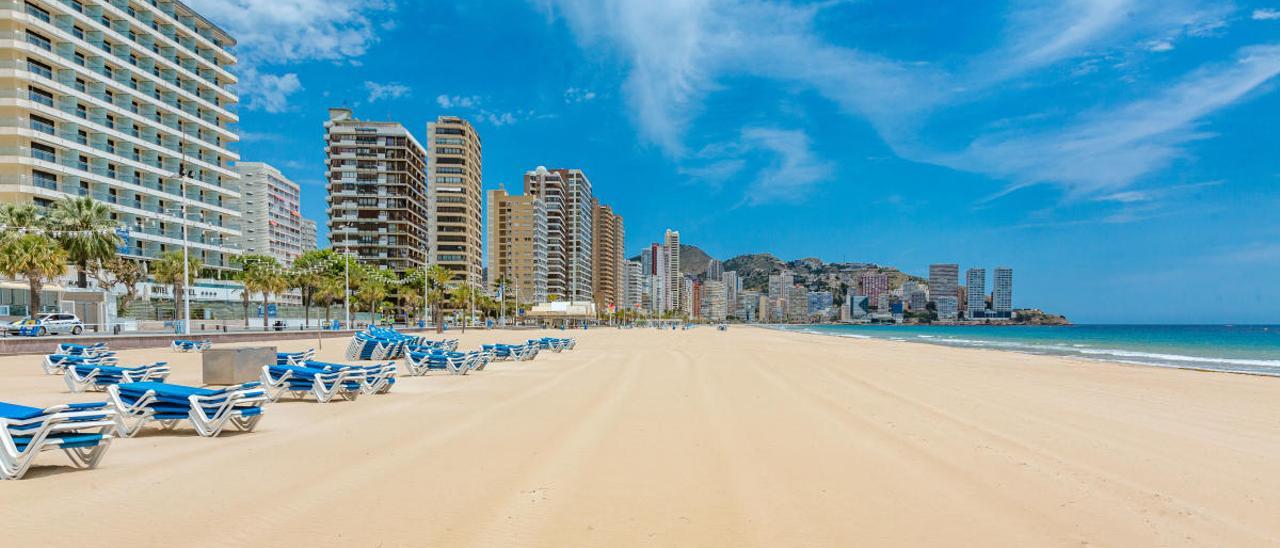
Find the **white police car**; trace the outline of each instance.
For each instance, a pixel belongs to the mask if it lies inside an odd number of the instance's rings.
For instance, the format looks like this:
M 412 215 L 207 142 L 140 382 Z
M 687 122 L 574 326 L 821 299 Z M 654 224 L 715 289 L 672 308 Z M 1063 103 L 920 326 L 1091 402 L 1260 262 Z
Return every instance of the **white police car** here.
M 54 334 L 67 334 L 78 335 L 82 333 L 84 329 L 83 323 L 75 314 L 65 313 L 42 313 L 33 318 L 29 317 L 14 321 L 7 326 L 7 332 L 11 335 L 19 335 L 23 328 L 27 328 L 29 333 L 33 328 L 35 334 L 39 336 Z

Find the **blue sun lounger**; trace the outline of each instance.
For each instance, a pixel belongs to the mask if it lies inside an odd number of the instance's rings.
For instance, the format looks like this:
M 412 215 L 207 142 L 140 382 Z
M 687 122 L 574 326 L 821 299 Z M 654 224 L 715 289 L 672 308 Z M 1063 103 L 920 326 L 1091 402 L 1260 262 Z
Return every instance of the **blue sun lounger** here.
M 91 345 L 82 345 L 70 343 L 60 343 L 54 354 L 82 355 L 91 357 L 106 354 L 114 354 L 108 350 L 106 343 L 101 342 Z
M 122 367 L 87 364 L 78 364 L 70 365 L 65 369 L 64 379 L 70 391 L 74 393 L 79 393 L 88 390 L 104 390 L 108 386 L 122 383 L 143 382 L 151 381 L 164 382 L 168 377 L 171 371 L 165 362 L 156 362 L 152 364 L 135 367 Z
M 116 410 L 119 435 L 132 438 L 147 422 L 158 421 L 164 429 L 173 429 L 181 420 L 189 421 L 201 437 L 216 437 L 229 422 L 243 432 L 251 432 L 261 418 L 262 406 L 268 399 L 266 391 L 256 382 L 232 386 L 218 390 L 152 382 L 114 384 L 107 389 L 109 400 Z
M 112 355 L 89 356 L 74 354 L 51 354 L 44 357 L 42 365 L 44 372 L 49 375 L 63 374 L 68 366 L 85 364 L 92 365 L 114 366 L 118 364 L 117 358 Z
M 297 365 L 269 365 L 262 368 L 261 383 L 266 390 L 270 401 L 278 401 L 286 391 L 296 398 L 300 399 L 310 395 L 319 403 L 327 403 L 338 397 L 348 400 L 355 400 L 363 391 L 363 381 L 364 373 L 360 371 L 327 370 Z
M 91 468 L 97 465 L 109 447 L 116 427 L 114 413 L 105 402 L 69 404 L 42 409 L 0 402 L 0 479 L 21 479 L 29 469 L 36 456 L 44 451 L 63 450 L 76 467 Z
M 314 357 L 316 350 L 312 348 L 301 352 L 289 353 L 278 352 L 276 365 L 298 365 Z
M 340 371 L 355 372 L 361 382 L 361 391 L 366 394 L 386 394 L 396 382 L 396 367 L 395 362 L 388 362 L 372 365 L 354 365 L 331 363 L 315 361 L 307 361 L 300 365 L 310 368 L 328 371 Z
M 427 349 L 419 351 L 409 351 L 405 357 L 405 363 L 409 376 L 421 376 L 433 371 L 441 371 L 457 375 L 466 374 L 470 371 L 484 367 L 476 363 L 483 359 L 482 353 L 478 352 L 469 353 L 451 352 L 439 349 Z
M 193 340 L 185 340 L 179 339 L 173 341 L 170 348 L 174 351 L 181 352 L 202 352 L 212 347 L 212 343 L 208 340 L 203 340 L 199 341 Z

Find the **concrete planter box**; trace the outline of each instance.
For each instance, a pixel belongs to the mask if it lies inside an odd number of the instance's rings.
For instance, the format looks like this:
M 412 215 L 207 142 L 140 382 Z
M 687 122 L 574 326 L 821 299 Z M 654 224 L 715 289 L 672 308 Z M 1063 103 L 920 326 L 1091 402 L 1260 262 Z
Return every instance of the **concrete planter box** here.
M 215 349 L 206 350 L 202 353 L 203 367 L 203 385 L 233 385 L 259 380 L 263 366 L 276 364 L 277 347 L 271 346 Z

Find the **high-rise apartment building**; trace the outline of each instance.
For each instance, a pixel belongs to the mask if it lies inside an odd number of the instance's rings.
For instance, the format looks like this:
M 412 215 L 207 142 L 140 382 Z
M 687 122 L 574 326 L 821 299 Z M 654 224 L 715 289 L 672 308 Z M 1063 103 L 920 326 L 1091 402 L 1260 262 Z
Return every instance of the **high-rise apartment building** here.
M 728 292 L 725 282 L 714 280 L 705 280 L 702 285 L 702 309 L 706 312 L 703 316 L 707 321 L 721 322 L 727 319 L 729 309 Z
M 548 260 L 547 220 L 545 204 L 538 196 L 511 196 L 504 189 L 489 190 L 487 199 L 488 275 L 487 288 L 495 296 L 501 287 L 505 298 L 513 298 L 522 303 L 541 303 L 547 301 L 548 289 Z
M 5 38 L 0 44 L 0 53 L 6 61 L 0 76 L 7 94 L 0 119 L 0 203 L 32 203 L 42 208 L 67 195 L 92 197 L 110 206 L 113 221 L 130 230 L 122 254 L 146 260 L 183 247 L 185 237 L 190 253 L 212 269 L 232 268 L 231 258 L 240 253 L 239 177 L 231 165 L 239 159 L 229 146 L 238 140 L 234 64 L 234 38 L 182 3 L 169 1 L 125 2 L 101 0 L 11 0 L 3 5 Z
M 351 109 L 331 108 L 325 127 L 330 242 L 335 249 L 352 253 L 362 262 L 386 267 L 399 272 L 426 266 L 428 262 L 428 205 L 426 173 L 426 151 L 405 127 L 395 122 L 364 121 L 354 118 Z
M 622 217 L 613 212 L 611 206 L 601 205 L 597 201 L 594 206 L 593 220 L 594 226 L 592 232 L 593 238 L 592 251 L 593 292 L 598 312 L 609 312 L 611 305 L 615 310 L 625 307 L 625 287 L 623 277 L 625 273 L 624 260 L 624 229 Z
M 808 293 L 807 289 L 801 286 L 794 286 L 787 289 L 786 314 L 787 320 L 795 322 L 807 320 L 809 316 L 808 307 Z
M 546 205 L 548 230 L 548 296 L 567 301 L 592 301 L 593 200 L 590 181 L 580 170 L 572 169 L 549 170 L 540 166 L 533 171 L 526 172 L 524 179 L 525 194 L 540 197 Z
M 706 280 L 721 280 L 724 273 L 723 264 L 718 260 L 714 259 L 710 259 L 706 272 Z
M 681 271 L 680 256 L 680 232 L 667 229 L 664 236 L 663 250 L 664 254 L 663 261 L 664 272 L 659 274 L 665 277 L 666 284 L 664 298 L 664 310 L 688 310 L 688 296 L 686 292 L 685 279 Z
M 1011 318 L 1013 309 L 1012 298 L 1013 276 L 1013 269 L 1006 267 L 997 267 L 994 271 L 994 289 L 992 297 L 992 301 L 993 311 L 996 317 L 1003 318 Z
M 957 295 L 958 287 L 958 276 L 959 268 L 957 264 L 934 264 L 929 266 L 929 284 L 931 297 L 936 307 L 938 318 L 942 320 L 954 320 L 958 318 L 959 312 L 959 300 Z
M 645 276 L 640 262 L 627 260 L 624 264 L 624 273 L 625 298 L 622 304 L 626 309 L 633 311 L 637 311 L 641 309 L 644 278 Z
M 730 316 L 736 316 L 736 303 L 738 303 L 738 295 L 742 290 L 741 279 L 736 271 L 727 271 L 722 274 L 720 278 L 726 285 L 727 299 L 730 308 L 729 313 Z
M 789 290 L 794 284 L 794 277 L 792 273 L 788 272 L 784 272 L 777 274 L 770 274 L 768 281 L 768 294 L 770 298 L 781 302 L 781 306 L 784 316 L 789 299 Z M 773 318 L 776 320 L 781 318 Z
M 428 230 L 429 264 L 438 265 L 453 272 L 455 280 L 478 288 L 483 286 L 482 239 L 482 146 L 480 138 L 470 123 L 464 119 L 452 116 L 441 116 L 427 125 L 427 162 L 429 226 Z
M 858 275 L 858 287 L 860 294 L 868 297 L 869 302 L 878 307 L 881 295 L 889 293 L 889 284 L 888 275 L 884 273 L 872 271 L 864 271 Z
M 285 177 L 280 171 L 268 164 L 256 162 L 240 162 L 235 167 L 240 176 L 241 197 L 240 206 L 242 216 L 240 246 L 243 253 L 272 256 L 282 264 L 291 264 L 304 250 L 304 223 L 300 211 L 300 189 L 298 185 Z M 314 231 L 312 238 L 314 248 Z
M 966 316 L 970 319 L 980 319 L 986 317 L 985 297 L 986 293 L 985 287 L 986 273 L 985 269 L 979 268 L 971 268 L 966 271 L 966 284 L 965 288 L 966 294 Z
M 315 221 L 304 217 L 301 221 L 301 245 L 303 253 L 318 249 L 318 236 L 317 225 Z

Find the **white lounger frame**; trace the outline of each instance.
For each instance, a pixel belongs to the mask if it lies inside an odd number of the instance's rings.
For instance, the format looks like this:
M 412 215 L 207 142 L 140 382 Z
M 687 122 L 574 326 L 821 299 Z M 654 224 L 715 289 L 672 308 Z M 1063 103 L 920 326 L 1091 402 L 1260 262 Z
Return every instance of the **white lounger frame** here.
M 187 419 L 201 437 L 217 437 L 228 423 L 245 432 L 251 432 L 260 420 L 265 409 L 253 416 L 245 417 L 238 412 L 237 406 L 256 403 L 258 408 L 269 400 L 265 388 L 260 386 L 225 391 L 211 396 L 192 395 L 188 397 L 190 407 Z M 147 422 L 154 421 L 159 422 L 162 428 L 168 430 L 175 428 L 180 419 L 153 419 L 154 410 L 148 406 L 157 400 L 152 390 L 145 394 L 132 405 L 126 404 L 120 395 L 118 386 L 112 385 L 107 388 L 109 399 L 117 414 L 117 432 L 122 437 L 134 437 Z M 215 407 L 213 413 L 207 414 L 204 410 L 206 402 L 220 399 L 220 403 L 209 405 Z
M 62 449 L 76 468 L 95 468 L 110 446 L 113 438 L 112 433 L 116 428 L 115 413 L 110 407 L 82 410 L 63 405 L 45 409 L 45 414 L 27 420 L 0 419 L 0 480 L 21 479 L 29 469 L 37 455 L 44 451 Z M 52 434 L 71 432 L 103 435 L 97 446 L 63 449 L 60 439 L 48 437 Z M 10 428 L 39 423 L 40 428 L 22 431 L 22 435 L 32 435 L 31 441 L 21 453 L 13 440 Z M 82 420 L 87 418 L 96 418 L 93 420 Z
M 363 391 L 364 381 L 362 372 L 350 370 L 339 370 L 328 373 L 319 373 L 314 376 L 310 389 L 304 390 L 292 390 L 288 381 L 294 377 L 294 371 L 286 371 L 277 377 L 272 375 L 271 366 L 264 366 L 261 375 L 262 388 L 266 390 L 267 396 L 271 402 L 276 402 L 287 392 L 297 399 L 303 399 L 309 394 L 320 403 L 328 403 L 336 396 L 353 402 Z M 351 380 L 357 380 L 361 382 L 361 390 L 347 390 L 344 385 Z
M 138 370 L 122 372 L 120 381 L 125 383 L 154 381 L 159 382 L 166 380 L 171 372 L 171 368 L 164 362 L 155 362 L 157 363 L 131 368 Z M 75 367 L 69 367 L 65 369 L 64 379 L 71 393 L 81 393 L 89 390 L 106 388 L 96 384 L 99 370 L 95 369 L 82 376 L 77 372 Z

